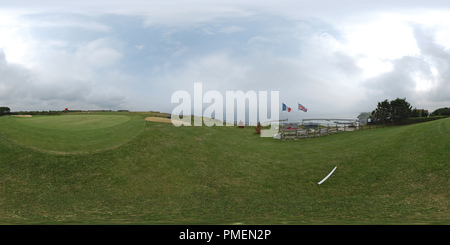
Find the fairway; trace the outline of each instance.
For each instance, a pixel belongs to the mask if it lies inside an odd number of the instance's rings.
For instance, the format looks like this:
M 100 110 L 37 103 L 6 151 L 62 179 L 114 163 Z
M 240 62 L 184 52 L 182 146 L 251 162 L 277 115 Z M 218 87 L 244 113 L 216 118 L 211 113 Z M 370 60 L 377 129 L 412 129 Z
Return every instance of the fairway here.
M 139 117 L 126 115 L 96 114 L 67 114 L 69 115 L 47 116 L 19 117 L 9 117 L 0 119 L 1 120 L 2 133 L 12 142 L 16 144 L 38 150 L 55 153 L 84 153 L 93 152 L 117 146 L 126 142 L 130 139 L 138 135 L 143 129 L 144 125 L 143 120 Z
M 450 172 L 450 118 L 417 124 L 350 132 L 310 139 L 285 141 L 259 137 L 253 127 L 174 127 L 171 123 L 144 121 L 151 113 L 101 113 L 94 115 L 71 115 L 24 118 L 0 117 L 0 223 L 129 224 L 402 224 L 450 224 L 449 176 Z M 317 184 L 336 167 L 336 171 L 322 184 Z
M 15 120 L 22 124 L 26 127 L 35 127 L 44 129 L 59 130 L 75 130 L 80 131 L 91 130 L 95 130 L 113 126 L 128 122 L 131 118 L 127 116 L 113 115 L 65 115 L 61 116 L 41 116 L 24 119 Z

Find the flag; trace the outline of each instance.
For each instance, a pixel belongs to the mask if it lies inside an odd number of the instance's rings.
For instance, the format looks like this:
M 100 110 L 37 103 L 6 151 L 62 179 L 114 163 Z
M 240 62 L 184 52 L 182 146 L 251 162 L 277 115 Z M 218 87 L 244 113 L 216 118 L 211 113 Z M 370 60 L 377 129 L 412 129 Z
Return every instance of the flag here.
M 303 110 L 301 111 L 307 112 L 307 108 L 302 105 L 299 103 L 298 104 L 298 110 Z
M 65 111 L 68 111 L 68 108 L 65 108 Z
M 282 111 L 286 111 L 286 109 L 289 113 L 291 110 L 291 108 L 286 106 L 286 104 L 282 103 Z

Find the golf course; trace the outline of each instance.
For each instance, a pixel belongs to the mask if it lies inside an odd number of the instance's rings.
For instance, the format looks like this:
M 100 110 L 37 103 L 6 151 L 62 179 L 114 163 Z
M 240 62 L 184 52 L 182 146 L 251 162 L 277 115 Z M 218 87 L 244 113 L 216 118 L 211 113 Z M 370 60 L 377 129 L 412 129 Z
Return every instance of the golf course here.
M 294 224 L 450 224 L 450 150 L 450 118 L 414 124 L 348 132 L 316 138 L 287 141 L 261 137 L 255 133 L 254 127 L 241 128 L 224 126 L 202 127 L 186 126 L 176 127 L 164 120 L 145 120 L 152 117 L 166 118 L 163 113 L 143 112 L 100 112 L 96 113 L 67 113 L 63 115 L 34 115 L 30 117 L 0 116 L 0 224 Z M 336 167 L 335 171 L 322 185 L 317 184 Z

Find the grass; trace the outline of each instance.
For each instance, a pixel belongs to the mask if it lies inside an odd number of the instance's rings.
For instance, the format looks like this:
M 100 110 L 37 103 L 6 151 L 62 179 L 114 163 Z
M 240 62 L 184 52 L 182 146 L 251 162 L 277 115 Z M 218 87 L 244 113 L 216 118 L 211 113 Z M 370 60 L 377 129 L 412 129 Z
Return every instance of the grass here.
M 107 120 L 87 122 L 67 122 L 64 127 L 58 125 L 37 127 L 40 119 L 32 123 L 4 117 L 0 119 L 0 223 L 177 224 L 380 224 L 414 224 L 421 223 L 450 224 L 449 168 L 450 118 L 425 123 L 372 130 L 364 130 L 305 140 L 283 141 L 260 137 L 254 133 L 254 127 L 175 127 L 171 124 L 142 121 L 148 113 L 99 114 L 101 115 L 130 117 L 126 123 L 123 118 L 115 118 L 117 124 Z M 136 131 L 132 138 L 129 134 L 119 135 L 125 142 L 111 149 L 119 140 L 112 144 L 107 140 L 95 142 L 97 151 L 80 151 L 76 148 L 67 149 L 74 154 L 56 154 L 39 145 L 25 146 L 34 142 L 11 134 L 23 130 L 23 136 L 38 135 L 44 130 L 54 138 L 61 129 L 80 133 L 125 126 L 132 122 L 145 127 Z M 332 176 L 321 185 L 316 184 L 336 166 L 338 167 Z M 53 145 L 63 144 L 58 139 Z M 106 127 L 104 121 L 113 124 Z M 66 143 L 65 150 L 72 144 Z
M 133 115 L 115 114 L 108 114 L 91 114 L 81 115 L 73 114 L 53 116 L 36 116 L 29 118 L 9 117 L 3 118 L 0 127 L 1 132 L 13 143 L 34 149 L 54 153 L 59 153 L 63 154 L 92 152 L 115 147 L 120 145 L 139 134 L 144 129 L 145 125 L 141 117 Z

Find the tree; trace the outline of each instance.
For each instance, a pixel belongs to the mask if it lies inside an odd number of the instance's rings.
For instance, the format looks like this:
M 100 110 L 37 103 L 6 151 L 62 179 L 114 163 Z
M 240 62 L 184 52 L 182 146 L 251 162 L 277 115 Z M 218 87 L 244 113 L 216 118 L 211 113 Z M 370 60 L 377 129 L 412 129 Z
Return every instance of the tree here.
M 420 113 L 419 110 L 416 109 L 418 108 L 414 108 L 411 113 L 411 117 L 420 117 Z
M 431 113 L 431 116 L 449 115 L 450 115 L 450 108 L 446 107 L 442 108 L 437 109 Z
M 378 102 L 377 108 L 372 112 L 371 118 L 373 122 L 378 124 L 382 123 L 383 124 L 389 122 L 396 124 L 400 124 L 411 115 L 412 111 L 411 109 L 412 107 L 406 100 L 406 98 L 402 99 L 396 98 L 398 99 L 393 100 L 389 102 L 387 99 L 381 102 Z
M 424 117 L 428 117 L 429 116 L 428 111 L 424 110 L 422 110 L 421 113 L 421 115 L 419 116 Z
M 5 115 L 9 115 L 10 113 L 10 108 L 8 107 L 2 106 L 4 107 L 0 107 L 0 116 Z
M 390 110 L 391 112 L 391 106 L 388 100 L 386 99 L 385 101 L 379 102 L 378 103 L 377 108 L 372 112 L 371 121 L 376 124 L 380 124 L 381 123 L 383 124 L 390 120 L 391 115 Z
M 391 118 L 393 123 L 396 124 L 400 124 L 404 122 L 404 120 L 411 116 L 411 111 L 412 107 L 406 100 L 406 98 L 402 99 L 398 98 L 390 102 L 391 106 Z

